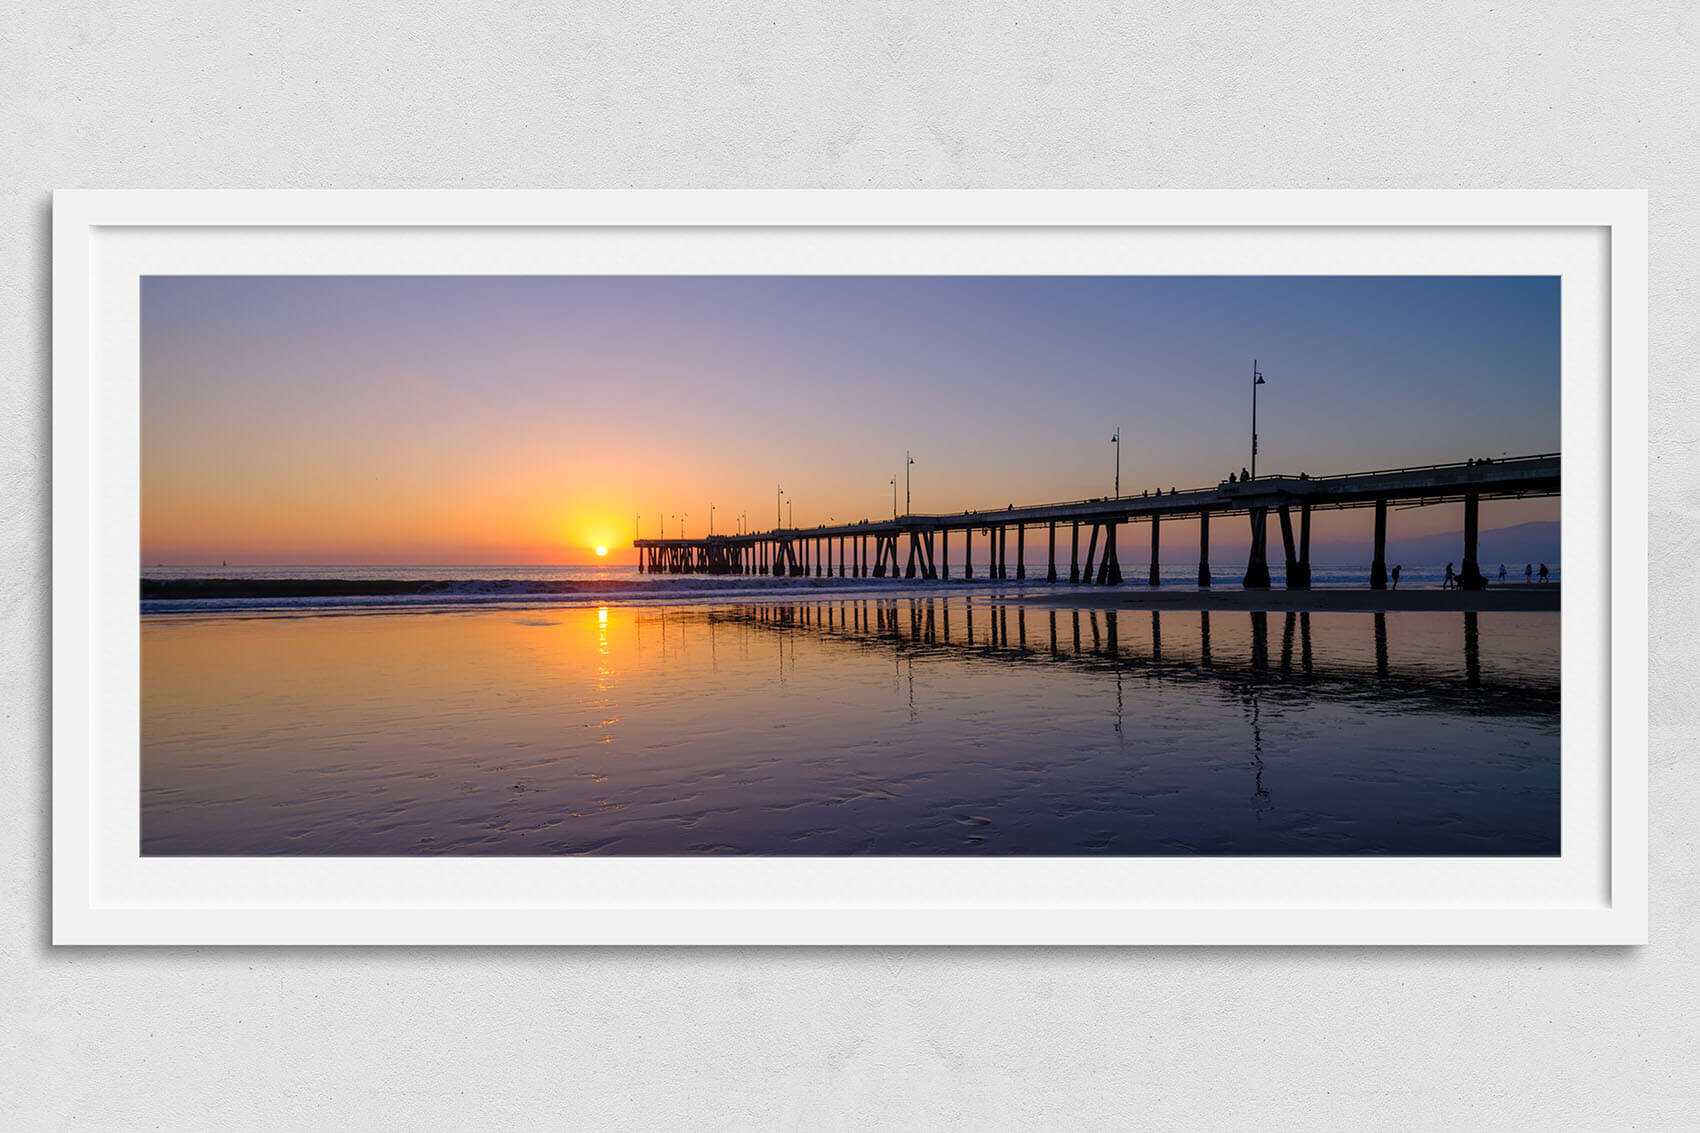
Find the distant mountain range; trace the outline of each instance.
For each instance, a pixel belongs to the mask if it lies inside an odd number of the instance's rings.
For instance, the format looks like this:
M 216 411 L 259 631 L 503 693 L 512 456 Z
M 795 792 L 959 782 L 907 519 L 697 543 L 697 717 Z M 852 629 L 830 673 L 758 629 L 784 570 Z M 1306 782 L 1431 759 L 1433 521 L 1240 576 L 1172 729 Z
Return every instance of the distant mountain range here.
M 1560 522 L 1538 521 L 1479 532 L 1479 560 L 1485 572 L 1503 561 L 1510 572 L 1515 562 L 1517 574 L 1525 563 L 1558 565 L 1560 560 Z M 1460 561 L 1462 555 L 1462 537 L 1460 532 L 1444 532 L 1407 538 L 1388 537 L 1387 558 L 1388 563 L 1437 564 Z M 1312 563 L 1324 565 L 1343 564 L 1369 560 L 1372 550 L 1370 540 L 1337 540 L 1312 545 Z M 1279 553 L 1277 542 L 1274 553 Z

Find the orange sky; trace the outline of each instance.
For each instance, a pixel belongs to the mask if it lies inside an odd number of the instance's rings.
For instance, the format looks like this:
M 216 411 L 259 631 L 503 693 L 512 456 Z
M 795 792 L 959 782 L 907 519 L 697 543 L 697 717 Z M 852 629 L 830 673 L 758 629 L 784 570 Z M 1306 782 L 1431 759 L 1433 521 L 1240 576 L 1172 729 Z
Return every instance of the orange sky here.
M 1320 474 L 1558 448 L 1557 281 L 1448 281 L 471 279 L 146 279 L 143 288 L 143 563 L 503 564 L 592 562 L 598 543 L 627 563 L 636 515 L 646 536 L 702 533 L 735 531 L 742 511 L 758 530 L 774 524 L 776 486 L 787 488 L 798 525 L 891 515 L 891 476 L 902 494 L 904 449 L 915 451 L 913 508 L 919 513 L 1082 498 L 1111 492 L 1115 453 L 1108 436 L 1122 426 L 1122 492 L 1213 483 L 1249 461 L 1249 367 L 1255 354 L 1268 378 L 1259 403 L 1262 470 Z M 1557 501 L 1486 505 L 1484 528 L 1558 516 Z M 1396 512 L 1396 529 L 1412 535 L 1457 525 L 1454 508 Z M 1364 536 L 1367 512 L 1319 515 L 1315 541 Z M 1212 534 L 1225 556 L 1238 541 L 1237 528 Z

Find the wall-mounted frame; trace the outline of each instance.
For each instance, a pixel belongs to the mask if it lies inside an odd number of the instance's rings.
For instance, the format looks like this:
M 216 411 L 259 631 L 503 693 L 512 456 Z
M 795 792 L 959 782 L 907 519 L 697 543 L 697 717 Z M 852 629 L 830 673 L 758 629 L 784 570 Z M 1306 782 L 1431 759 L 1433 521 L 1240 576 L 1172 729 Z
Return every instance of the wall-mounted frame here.
M 1629 944 L 1646 940 L 1647 451 L 1646 200 L 1642 192 L 249 192 L 63 191 L 54 197 L 54 640 L 53 935 L 62 944 Z M 137 601 L 141 466 L 141 280 L 166 276 L 861 276 L 996 275 L 1147 276 L 1504 275 L 1561 277 L 1564 574 L 1560 852 L 1543 856 L 613 856 L 208 856 L 145 854 L 140 830 L 142 637 Z

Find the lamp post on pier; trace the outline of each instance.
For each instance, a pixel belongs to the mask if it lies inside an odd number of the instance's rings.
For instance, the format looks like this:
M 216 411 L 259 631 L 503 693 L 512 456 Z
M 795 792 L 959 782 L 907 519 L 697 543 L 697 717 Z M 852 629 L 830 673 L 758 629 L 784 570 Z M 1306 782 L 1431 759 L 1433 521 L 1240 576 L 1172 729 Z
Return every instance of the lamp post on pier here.
M 784 491 L 782 487 L 777 487 L 776 492 L 776 528 L 782 526 L 781 502 L 783 501 Z
M 906 449 L 905 494 L 905 515 L 912 515 L 912 502 L 909 469 L 916 463 L 911 455 Z
M 713 536 L 713 518 L 715 509 L 715 505 L 711 503 L 708 524 L 708 532 L 709 536 Z
M 787 517 L 787 527 L 794 527 L 794 512 L 792 508 L 793 502 L 789 497 L 785 501 L 785 505 Z
M 893 494 L 893 520 L 896 521 L 898 516 L 897 507 L 897 502 L 895 476 L 893 475 L 890 480 Z
M 1110 441 L 1115 447 L 1115 468 L 1114 491 L 1115 499 L 1119 500 L 1119 475 L 1120 453 L 1120 427 L 1118 426 Z
M 1253 394 L 1251 460 L 1250 467 L 1251 479 L 1256 479 L 1256 464 L 1259 446 L 1257 428 L 1257 387 L 1265 383 L 1254 358 L 1252 390 Z

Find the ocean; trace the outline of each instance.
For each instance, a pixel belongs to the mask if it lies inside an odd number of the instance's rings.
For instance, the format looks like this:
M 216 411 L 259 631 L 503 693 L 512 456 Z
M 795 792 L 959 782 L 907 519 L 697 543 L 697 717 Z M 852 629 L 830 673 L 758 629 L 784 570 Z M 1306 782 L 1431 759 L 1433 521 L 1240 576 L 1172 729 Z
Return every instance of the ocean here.
M 223 612 L 302 612 L 312 610 L 597 604 L 613 601 L 634 604 L 689 604 L 764 598 L 782 594 L 886 595 L 896 591 L 930 594 L 1103 592 L 1101 587 L 1046 583 L 1044 563 L 1028 566 L 1028 580 L 1006 579 L 941 580 L 639 574 L 634 566 L 571 565 L 401 566 L 153 566 L 142 569 L 142 616 Z M 1314 565 L 1311 582 L 1314 589 L 1363 589 L 1367 584 L 1367 565 Z M 1446 565 L 1403 565 L 1399 588 L 1408 590 L 1440 589 Z M 1168 590 L 1197 590 L 1196 564 L 1163 564 L 1160 568 L 1161 587 Z M 1239 590 L 1240 570 L 1214 569 L 1214 590 Z M 1124 590 L 1145 588 L 1146 568 L 1124 562 Z M 1520 564 L 1507 564 L 1507 587 L 1524 587 Z M 1274 588 L 1284 587 L 1284 564 L 1270 562 Z M 1560 582 L 1557 564 L 1548 564 L 1551 582 Z

